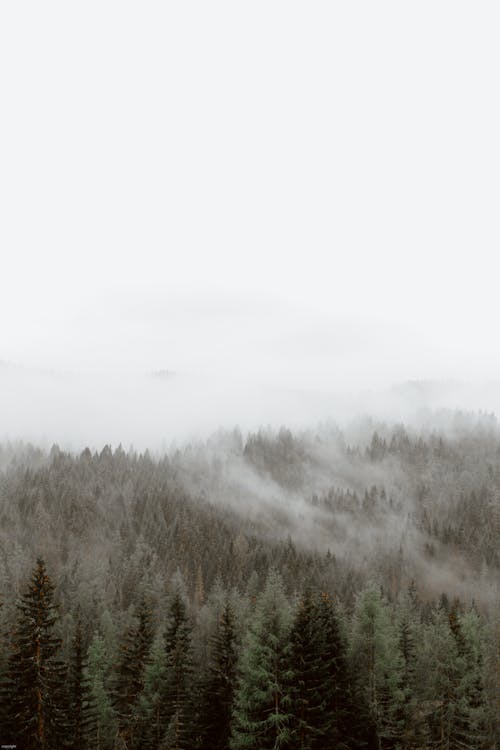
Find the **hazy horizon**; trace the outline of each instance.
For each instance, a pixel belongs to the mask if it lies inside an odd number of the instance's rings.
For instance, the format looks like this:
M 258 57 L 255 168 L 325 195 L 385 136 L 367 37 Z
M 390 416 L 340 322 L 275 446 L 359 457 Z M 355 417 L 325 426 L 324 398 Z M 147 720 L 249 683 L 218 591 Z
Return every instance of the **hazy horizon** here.
M 500 108 L 494 96 L 500 56 L 496 38 L 500 12 L 493 2 L 474 8 L 448 1 L 409 7 L 393 2 L 363 5 L 362 14 L 351 4 L 255 3 L 245 8 L 227 2 L 196 6 L 105 2 L 78 8 L 55 2 L 25 11 L 17 5 L 0 8 L 0 74 L 4 114 L 0 124 L 2 220 L 0 226 L 0 359 L 21 366 L 4 377 L 0 433 L 70 432 L 106 415 L 110 441 L 120 431 L 144 435 L 144 418 L 171 421 L 185 432 L 194 429 L 198 409 L 200 431 L 219 422 L 297 422 L 336 417 L 331 398 L 341 411 L 367 390 L 377 392 L 408 381 L 470 381 L 478 397 L 446 397 L 454 405 L 495 410 L 500 400 L 486 384 L 500 380 L 500 349 L 497 345 L 497 302 Z M 146 373 L 171 370 L 187 383 L 168 408 L 141 394 Z M 47 383 L 45 371 L 61 375 L 60 392 Z

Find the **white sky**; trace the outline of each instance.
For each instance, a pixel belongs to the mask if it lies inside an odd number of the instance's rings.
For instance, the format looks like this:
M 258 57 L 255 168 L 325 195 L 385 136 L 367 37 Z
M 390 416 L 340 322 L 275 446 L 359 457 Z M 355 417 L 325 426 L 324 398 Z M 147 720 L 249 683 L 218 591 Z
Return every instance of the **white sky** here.
M 29 366 L 91 372 L 124 368 L 140 373 L 165 367 L 183 373 L 225 371 L 314 387 L 336 379 L 364 383 L 412 378 L 500 377 L 499 317 L 500 243 L 500 6 L 495 2 L 272 2 L 96 2 L 2 2 L 0 8 L 0 358 Z

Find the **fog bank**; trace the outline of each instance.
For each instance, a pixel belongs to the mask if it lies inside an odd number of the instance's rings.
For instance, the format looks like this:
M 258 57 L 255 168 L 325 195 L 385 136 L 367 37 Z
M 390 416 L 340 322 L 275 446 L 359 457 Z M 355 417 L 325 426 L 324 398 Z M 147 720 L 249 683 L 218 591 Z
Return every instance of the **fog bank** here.
M 0 437 L 4 440 L 27 440 L 48 446 L 55 442 L 74 451 L 88 446 L 100 449 L 104 444 L 160 451 L 167 450 L 173 442 L 181 443 L 190 439 L 205 438 L 219 428 L 230 429 L 237 425 L 244 432 L 268 426 L 275 428 L 285 425 L 293 429 L 312 428 L 319 423 L 333 422 L 344 428 L 367 414 L 378 420 L 398 421 L 439 427 L 436 411 L 442 409 L 500 412 L 500 384 L 496 382 L 484 383 L 447 382 L 413 382 L 376 389 L 349 389 L 344 385 L 318 388 L 294 387 L 285 383 L 280 387 L 275 383 L 253 378 L 188 373 L 106 374 L 72 374 L 32 370 L 3 364 L 0 368 Z

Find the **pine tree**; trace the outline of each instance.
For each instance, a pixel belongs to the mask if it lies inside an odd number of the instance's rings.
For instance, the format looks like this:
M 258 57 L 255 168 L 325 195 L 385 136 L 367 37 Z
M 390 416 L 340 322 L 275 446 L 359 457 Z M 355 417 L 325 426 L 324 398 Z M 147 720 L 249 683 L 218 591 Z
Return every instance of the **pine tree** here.
M 168 621 L 165 634 L 166 674 L 164 694 L 164 700 L 165 718 L 167 726 L 168 747 L 177 750 L 190 750 L 193 742 L 194 712 L 191 696 L 191 688 L 193 669 L 191 651 L 191 629 L 188 621 L 187 612 L 179 584 L 175 590 L 170 603 L 168 615 Z
M 208 673 L 202 688 L 202 705 L 198 743 L 201 748 L 210 748 L 214 750 L 229 750 L 233 701 L 236 682 L 237 650 L 233 609 L 226 598 L 216 631 L 211 640 L 212 649 Z
M 94 634 L 87 653 L 87 665 L 85 671 L 85 685 L 88 696 L 88 724 L 86 728 L 87 741 L 89 746 L 93 750 L 113 750 L 115 738 L 117 734 L 117 724 L 110 697 L 107 687 L 107 675 L 109 671 L 109 662 L 103 638 L 98 634 Z
M 157 750 L 160 745 L 165 728 L 165 716 L 164 697 L 166 689 L 166 659 L 164 637 L 159 631 L 155 638 L 145 667 L 144 680 L 144 690 L 139 697 L 140 707 L 140 726 L 138 734 L 141 740 L 141 746 L 146 750 Z
M 259 598 L 242 652 L 240 662 L 240 675 L 234 701 L 232 736 L 230 745 L 233 750 L 267 750 L 285 748 L 290 739 L 290 697 L 289 684 L 291 675 L 289 662 L 290 650 L 288 639 L 291 625 L 289 606 L 283 587 L 282 578 L 272 570 L 268 576 L 265 588 Z
M 66 683 L 66 667 L 58 658 L 62 641 L 52 633 L 58 617 L 53 598 L 54 587 L 47 573 L 44 561 L 39 559 L 31 577 L 30 583 L 17 605 L 19 615 L 12 646 L 13 652 L 10 658 L 8 677 L 11 696 L 10 713 L 10 722 L 16 742 L 26 750 L 45 750 L 68 747 L 70 733 L 65 699 Z
M 459 724 L 461 720 L 458 709 L 458 693 L 463 664 L 458 647 L 458 642 L 461 638 L 461 633 L 454 634 L 458 626 L 455 611 L 445 609 L 442 603 L 433 610 L 431 620 L 425 628 L 421 660 L 420 674 L 425 676 L 425 681 L 421 689 L 425 701 L 421 704 L 425 712 L 424 719 L 429 729 L 428 744 L 437 750 L 448 750 L 456 747 L 454 738 L 460 734 Z
M 420 620 L 417 607 L 418 603 L 415 588 L 412 582 L 397 611 L 397 627 L 398 647 L 402 660 L 401 683 L 401 722 L 402 726 L 401 739 L 402 748 L 411 748 L 425 744 L 426 730 L 425 722 L 418 721 L 418 707 L 417 644 L 421 641 L 420 626 Z M 421 680 L 425 680 L 424 674 Z
M 88 702 L 85 687 L 85 675 L 84 677 L 85 663 L 82 641 L 82 632 L 80 614 L 78 613 L 73 641 L 69 674 L 71 736 L 72 746 L 76 749 L 81 750 L 85 750 L 86 746 L 86 729 L 88 725 L 88 718 L 86 711 Z
M 0 726 L 2 729 L 2 736 L 5 741 L 13 741 L 13 736 L 10 725 L 9 707 L 11 699 L 10 688 L 7 669 L 8 661 L 8 631 L 3 619 L 0 619 Z M 0 605 L 3 614 L 3 601 L 0 601 Z
M 328 694 L 327 685 L 329 666 L 325 659 L 325 639 L 318 606 L 309 589 L 300 601 L 290 635 L 291 653 L 291 668 L 293 673 L 291 683 L 291 731 L 293 739 L 293 746 L 301 750 L 313 750 L 324 746 L 326 737 L 330 735 L 334 724 L 333 703 Z
M 455 719 L 452 731 L 452 741 L 462 750 L 481 750 L 486 747 L 488 716 L 486 693 L 484 683 L 483 656 L 483 636 L 480 620 L 474 609 L 458 616 L 453 624 L 452 632 L 457 640 L 457 660 L 458 676 L 456 695 Z
M 401 707 L 403 696 L 401 689 L 402 661 L 398 646 L 397 635 L 390 618 L 389 609 L 379 590 L 374 586 L 369 586 L 358 599 L 353 624 L 353 633 L 350 646 L 351 652 L 351 663 L 356 681 L 356 699 L 359 707 L 368 706 L 368 721 L 375 731 L 379 750 L 384 747 L 393 748 L 400 740 L 402 729 Z
M 113 702 L 118 721 L 120 735 L 127 747 L 133 748 L 137 744 L 141 744 L 136 735 L 140 720 L 139 699 L 144 688 L 145 670 L 153 638 L 152 618 L 150 609 L 143 597 L 138 608 L 136 623 L 127 630 L 120 648 L 119 660 L 116 671 L 115 680 L 114 698 Z
M 353 689 L 351 684 L 347 661 L 347 647 L 346 640 L 341 631 L 339 620 L 332 601 L 327 594 L 323 593 L 318 602 L 318 612 L 321 634 L 321 659 L 325 667 L 325 677 L 324 688 L 327 705 L 326 742 L 318 747 L 328 747 L 328 743 L 333 747 L 355 746 L 360 741 L 358 708 L 354 705 Z

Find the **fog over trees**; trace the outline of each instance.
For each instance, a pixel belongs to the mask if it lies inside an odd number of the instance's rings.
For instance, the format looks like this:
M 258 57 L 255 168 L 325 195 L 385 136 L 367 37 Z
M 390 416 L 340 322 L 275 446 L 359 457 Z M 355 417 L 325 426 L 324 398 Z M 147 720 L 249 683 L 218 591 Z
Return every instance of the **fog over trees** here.
M 499 573 L 498 526 L 500 515 L 500 429 L 493 415 L 441 411 L 437 430 L 365 419 L 344 432 L 330 425 L 300 432 L 266 429 L 244 434 L 235 428 L 158 455 L 108 447 L 71 454 L 54 445 L 48 452 L 30 444 L 3 444 L 0 449 L 1 739 L 28 748 L 284 748 L 372 747 L 377 748 L 490 748 L 498 741 L 497 702 L 499 617 L 496 581 Z
M 0 2 L 0 750 L 500 750 L 500 398 L 499 300 L 500 194 L 500 3 L 290 0 L 173 2 L 169 1 Z

